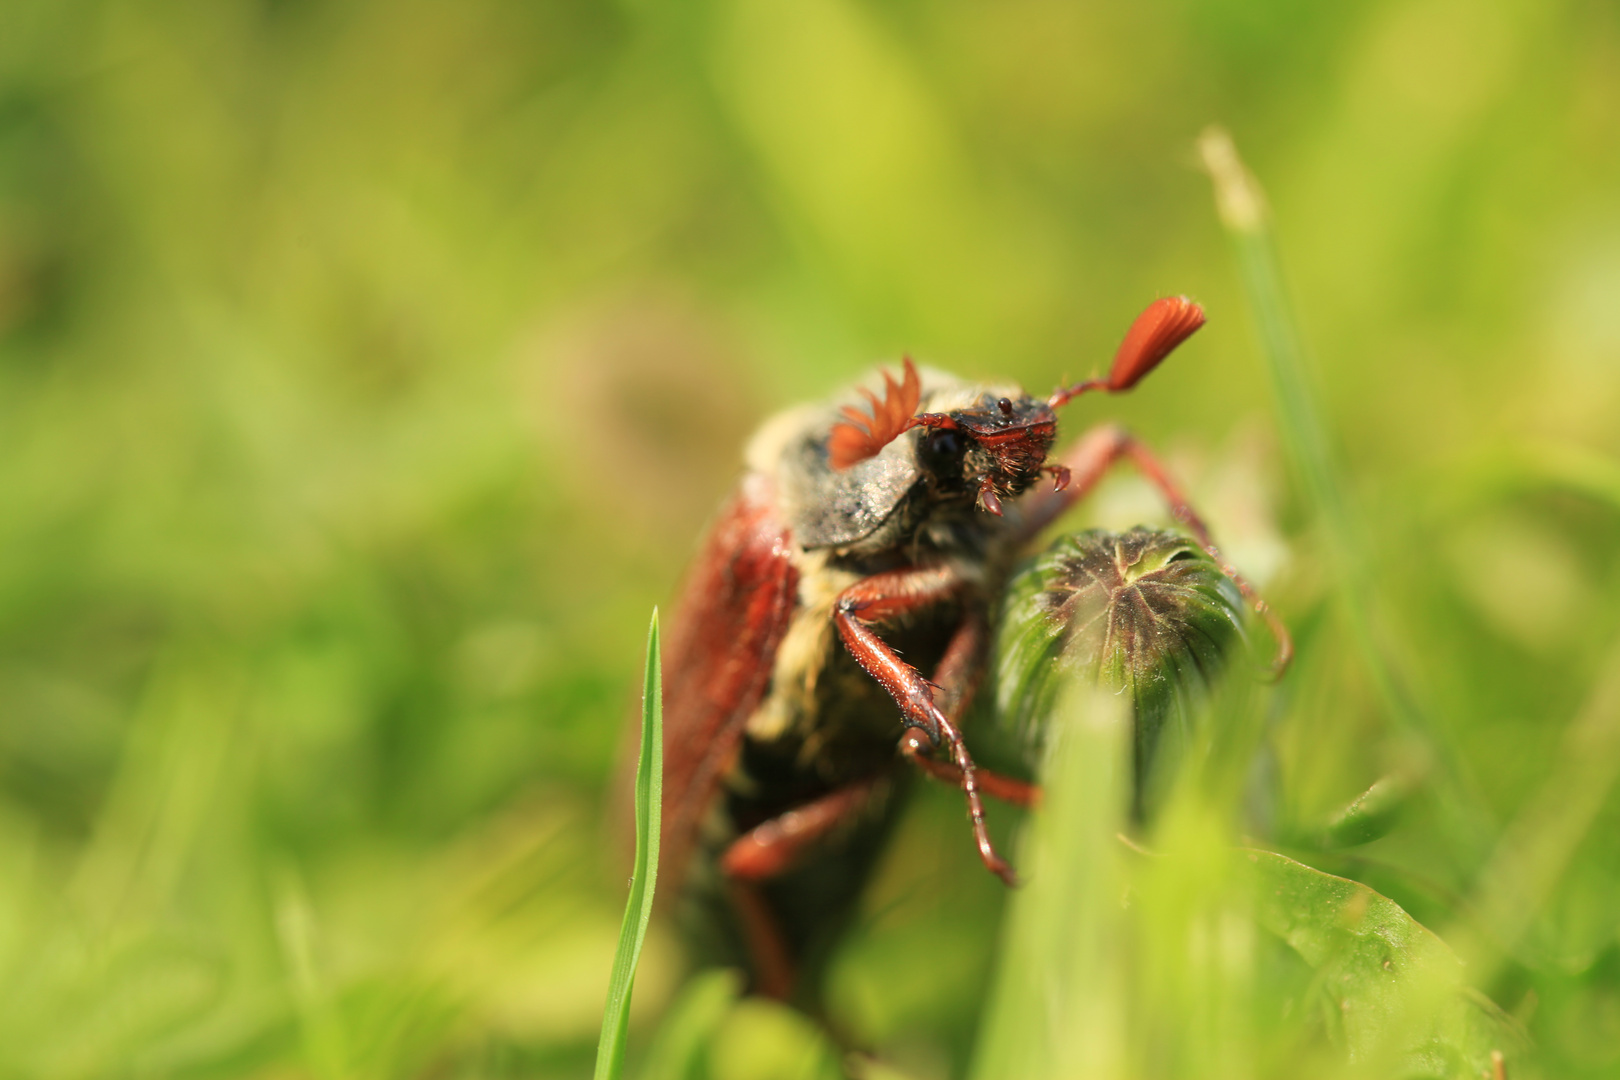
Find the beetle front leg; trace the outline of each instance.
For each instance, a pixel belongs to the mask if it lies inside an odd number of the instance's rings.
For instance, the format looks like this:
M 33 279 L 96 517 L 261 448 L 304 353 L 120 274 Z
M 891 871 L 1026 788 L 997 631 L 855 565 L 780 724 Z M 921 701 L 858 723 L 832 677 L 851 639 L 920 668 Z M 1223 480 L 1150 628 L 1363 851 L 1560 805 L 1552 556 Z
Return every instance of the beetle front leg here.
M 1055 468 L 1058 481 L 1054 490 L 1042 492 L 1026 500 L 1025 511 L 1020 529 L 1026 542 L 1095 488 L 1111 466 L 1128 457 L 1162 494 L 1176 520 L 1185 527 L 1263 619 L 1278 646 L 1272 665 L 1273 674 L 1280 675 L 1292 659 L 1293 644 L 1286 626 L 1247 579 L 1226 560 L 1215 544 L 1208 528 L 1158 457 L 1130 432 L 1116 425 L 1104 425 L 1087 432 Z
M 977 689 L 984 669 L 983 656 L 986 647 L 987 625 L 982 612 L 972 610 L 955 631 L 934 674 L 933 683 L 939 693 L 936 702 L 947 716 L 958 726 Z M 1021 807 L 1030 807 L 1040 802 L 1039 786 L 975 766 L 976 781 L 984 794 Z M 962 772 L 956 765 L 929 757 L 930 744 L 919 732 L 911 729 L 901 740 L 900 749 L 922 772 L 958 787 L 962 782 Z
M 850 654 L 898 703 L 906 726 L 920 732 L 933 745 L 946 744 L 960 773 L 961 786 L 966 798 L 976 843 L 984 865 L 1010 885 L 1017 882 L 1009 865 L 997 854 L 988 834 L 975 766 L 955 722 L 935 704 L 932 686 L 915 668 L 905 663 L 871 628 L 873 624 L 945 600 L 959 591 L 963 581 L 947 566 L 886 572 L 864 579 L 842 592 L 834 606 L 834 622 Z
M 975 765 L 975 780 L 982 793 L 1012 805 L 1027 808 L 1038 805 L 1041 800 L 1041 789 L 1038 785 L 1003 775 Z M 963 772 L 958 765 L 936 760 L 928 756 L 929 748 L 925 739 L 913 730 L 902 738 L 900 749 L 921 771 L 936 779 L 958 786 L 963 784 Z

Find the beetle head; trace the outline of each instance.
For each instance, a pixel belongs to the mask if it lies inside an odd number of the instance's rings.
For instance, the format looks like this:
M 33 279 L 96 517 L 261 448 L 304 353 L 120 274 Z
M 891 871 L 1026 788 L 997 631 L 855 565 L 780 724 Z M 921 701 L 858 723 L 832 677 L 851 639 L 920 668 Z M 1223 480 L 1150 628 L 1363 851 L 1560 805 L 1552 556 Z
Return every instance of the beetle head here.
M 983 394 L 967 406 L 947 412 L 925 413 L 915 417 L 914 425 L 925 429 L 919 444 L 919 462 L 943 487 L 961 487 L 974 493 L 979 508 L 1000 516 L 1002 499 L 1021 494 L 1039 480 L 1056 433 L 1056 415 L 1048 403 L 1022 394 L 1015 398 Z
M 843 471 L 880 453 L 885 446 L 914 427 L 925 428 L 918 447 L 918 461 L 939 489 L 973 491 L 979 508 L 1000 516 L 1002 499 L 1024 493 L 1045 471 L 1053 474 L 1059 490 L 1068 482 L 1068 469 L 1045 463 L 1056 433 L 1055 409 L 1089 391 L 1127 392 L 1206 321 L 1201 307 L 1182 295 L 1157 299 L 1135 320 L 1117 352 L 1108 375 L 1058 389 L 1047 400 L 984 393 L 952 410 L 914 414 L 922 398 L 920 381 L 910 358 L 904 361 L 904 379 L 898 383 L 886 373 L 884 396 L 863 390 L 871 406 L 870 415 L 850 405 L 843 409 L 845 419 L 833 427 L 827 445 L 828 460 L 835 471 Z

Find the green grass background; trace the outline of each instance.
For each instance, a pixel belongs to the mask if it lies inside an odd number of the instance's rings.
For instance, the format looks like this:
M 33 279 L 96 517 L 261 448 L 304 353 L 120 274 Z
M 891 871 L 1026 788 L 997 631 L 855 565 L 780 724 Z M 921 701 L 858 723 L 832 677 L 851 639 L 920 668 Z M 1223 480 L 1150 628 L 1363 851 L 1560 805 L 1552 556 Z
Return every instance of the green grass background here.
M 647 610 L 668 600 L 707 515 L 736 475 L 739 445 L 760 417 L 900 355 L 1040 389 L 1102 366 L 1131 317 L 1154 295 L 1186 291 L 1207 305 L 1211 324 L 1129 398 L 1071 405 L 1068 428 L 1118 416 L 1167 451 L 1235 560 L 1263 584 L 1301 639 L 1298 667 L 1271 696 L 1250 792 L 1206 841 L 1299 836 L 1386 773 L 1410 777 L 1418 794 L 1391 836 L 1317 864 L 1367 882 L 1458 942 L 1478 936 L 1482 988 L 1525 1025 L 1552 1076 L 1620 1076 L 1620 805 L 1613 798 L 1620 618 L 1620 10 L 1597 0 L 1391 0 L 1383 3 L 713 0 L 694 3 L 9 0 L 0 7 L 0 1073 L 23 1077 L 588 1076 L 629 870 L 605 808 L 639 686 Z M 930 790 L 907 820 L 832 978 L 833 1014 L 918 1080 L 965 1074 L 992 966 L 1003 890 L 977 867 L 954 795 Z M 1338 599 L 1344 537 L 1324 535 L 1308 478 L 1290 472 L 1258 335 L 1193 144 L 1209 122 L 1224 123 L 1267 190 L 1337 473 L 1360 530 L 1352 540 L 1371 638 Z M 810 1037 L 797 1019 L 750 1003 L 727 1011 L 712 982 L 682 1004 L 719 1017 L 705 1069 L 728 1080 L 779 1074 Z M 676 943 L 655 923 L 637 980 L 630 1056 L 643 1053 L 683 971 Z M 1220 979 L 1176 975 L 1178 953 L 1153 958 L 1167 1019 L 1140 1037 L 1174 1039 Z M 1102 491 L 1083 520 L 1118 527 L 1160 517 L 1151 493 L 1127 479 Z M 1295 1076 L 1292 1043 L 1265 1044 L 1260 1049 L 1227 1072 Z M 1393 699 L 1366 644 L 1399 672 Z

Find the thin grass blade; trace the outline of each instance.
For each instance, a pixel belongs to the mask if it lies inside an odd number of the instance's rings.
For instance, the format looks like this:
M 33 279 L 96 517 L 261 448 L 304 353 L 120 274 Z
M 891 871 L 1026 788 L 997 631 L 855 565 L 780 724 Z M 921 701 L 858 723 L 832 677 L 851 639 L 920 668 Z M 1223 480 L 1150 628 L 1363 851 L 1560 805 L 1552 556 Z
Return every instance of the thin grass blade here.
M 1021 849 L 1019 865 L 1027 883 L 1011 897 L 999 955 L 999 966 L 969 1075 L 976 1080 L 1052 1080 L 1073 1076 L 1108 1078 L 1122 1076 L 1129 1051 L 1125 1041 L 1128 997 L 1126 913 L 1119 901 L 1124 889 L 1123 847 L 1116 838 L 1126 823 L 1130 774 L 1130 720 L 1124 698 L 1097 688 L 1083 676 L 1067 676 L 1046 719 L 1051 728 L 1041 775 L 1046 795 Z
M 640 746 L 635 785 L 635 858 L 628 899 L 612 971 L 604 1013 L 594 1075 L 595 1080 L 617 1080 L 623 1075 L 628 1015 L 635 973 L 652 910 L 659 857 L 663 760 L 662 745 L 662 698 L 658 612 L 653 610 L 646 651 Z
M 1320 519 L 1325 546 L 1334 563 L 1340 607 L 1388 716 L 1397 726 L 1426 745 L 1439 762 L 1440 805 L 1447 808 L 1452 842 L 1473 857 L 1482 856 L 1488 844 L 1488 812 L 1430 711 L 1420 703 L 1396 659 L 1380 638 L 1378 580 L 1362 525 L 1344 489 L 1316 391 L 1311 382 L 1306 354 L 1279 266 L 1264 195 L 1224 129 L 1210 128 L 1199 137 L 1199 153 L 1213 182 L 1219 215 L 1230 237 L 1267 362 L 1278 421 L 1291 463 Z

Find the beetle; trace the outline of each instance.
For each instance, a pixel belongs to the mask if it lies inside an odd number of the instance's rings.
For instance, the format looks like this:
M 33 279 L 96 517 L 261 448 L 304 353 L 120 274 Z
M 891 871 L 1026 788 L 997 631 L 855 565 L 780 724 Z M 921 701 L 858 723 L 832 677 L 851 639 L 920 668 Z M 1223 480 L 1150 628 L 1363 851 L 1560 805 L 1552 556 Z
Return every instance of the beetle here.
M 1201 307 L 1182 296 L 1157 299 L 1133 322 L 1107 374 L 1034 398 L 1013 385 L 977 385 L 904 361 L 899 380 L 885 371 L 880 388 L 857 388 L 866 401 L 801 406 L 769 419 L 746 446 L 744 476 L 713 522 L 675 607 L 664 665 L 666 754 L 663 788 L 660 890 L 686 927 L 710 948 L 752 969 L 755 991 L 785 999 L 846 919 L 913 772 L 904 763 L 961 787 L 980 859 L 1009 885 L 1016 879 L 985 827 L 984 794 L 1027 805 L 1039 795 L 1034 786 L 978 768 L 964 741 L 960 722 L 983 668 L 989 613 L 1015 559 L 1039 532 L 1094 487 L 1113 464 L 1128 459 L 1162 492 L 1172 512 L 1271 627 L 1281 668 L 1290 651 L 1286 629 L 1246 580 L 1222 558 L 1203 522 L 1153 452 L 1118 425 L 1098 426 L 1053 459 L 1058 409 L 1087 392 L 1127 392 L 1206 321 Z

